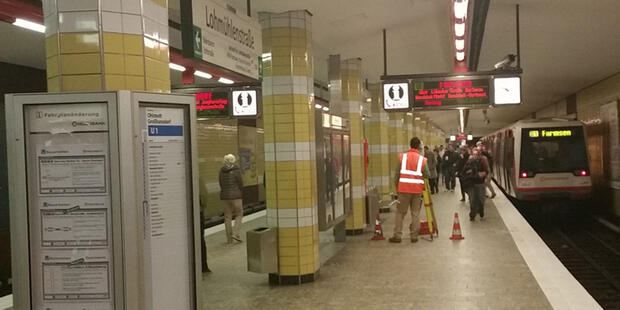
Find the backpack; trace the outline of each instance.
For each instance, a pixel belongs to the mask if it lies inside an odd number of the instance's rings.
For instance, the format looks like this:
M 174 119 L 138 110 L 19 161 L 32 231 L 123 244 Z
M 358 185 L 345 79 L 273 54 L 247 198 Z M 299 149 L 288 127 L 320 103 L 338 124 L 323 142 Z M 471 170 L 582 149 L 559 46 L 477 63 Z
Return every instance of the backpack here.
M 483 172 L 484 170 L 481 159 L 477 159 L 469 158 L 465 164 L 462 171 L 463 177 L 466 183 L 473 184 L 477 184 L 484 183 L 484 178 L 479 177 L 479 172 Z

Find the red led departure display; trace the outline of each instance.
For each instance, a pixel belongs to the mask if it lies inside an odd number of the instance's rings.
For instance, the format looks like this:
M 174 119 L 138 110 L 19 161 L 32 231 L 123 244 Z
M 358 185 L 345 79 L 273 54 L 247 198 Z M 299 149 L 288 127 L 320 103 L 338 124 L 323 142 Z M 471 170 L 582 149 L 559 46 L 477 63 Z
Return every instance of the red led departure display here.
M 195 93 L 197 116 L 200 117 L 225 117 L 229 115 L 228 98 L 228 92 L 205 92 Z
M 414 81 L 413 86 L 413 105 L 414 109 L 434 109 L 483 106 L 490 104 L 490 79 L 472 79 L 470 80 L 452 80 L 448 81 L 444 80 L 434 81 Z

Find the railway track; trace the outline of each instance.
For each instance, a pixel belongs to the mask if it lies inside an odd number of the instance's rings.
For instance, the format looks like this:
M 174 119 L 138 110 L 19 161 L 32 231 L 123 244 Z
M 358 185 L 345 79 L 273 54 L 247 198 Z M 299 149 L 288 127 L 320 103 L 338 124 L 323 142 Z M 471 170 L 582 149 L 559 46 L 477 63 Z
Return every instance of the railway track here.
M 549 247 L 564 265 L 583 286 L 604 309 L 620 309 L 620 235 L 588 217 L 581 221 L 558 222 L 551 224 L 547 221 L 545 225 L 537 225 L 533 227 Z

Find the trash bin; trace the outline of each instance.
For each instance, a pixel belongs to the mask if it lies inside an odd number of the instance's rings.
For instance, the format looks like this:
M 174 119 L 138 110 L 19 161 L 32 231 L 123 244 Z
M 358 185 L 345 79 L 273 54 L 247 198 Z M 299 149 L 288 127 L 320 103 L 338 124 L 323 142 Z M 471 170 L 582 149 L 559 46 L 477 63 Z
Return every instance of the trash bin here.
M 247 232 L 246 236 L 247 252 L 247 261 L 248 271 L 258 273 L 275 273 L 278 271 L 277 234 L 277 229 L 273 227 L 261 227 Z

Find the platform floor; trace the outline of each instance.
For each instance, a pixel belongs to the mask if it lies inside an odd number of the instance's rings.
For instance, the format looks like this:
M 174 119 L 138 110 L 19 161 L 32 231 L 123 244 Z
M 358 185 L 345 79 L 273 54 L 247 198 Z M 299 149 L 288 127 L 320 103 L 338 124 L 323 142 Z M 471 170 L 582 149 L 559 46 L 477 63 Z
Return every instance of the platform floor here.
M 434 309 L 552 309 L 551 305 L 522 257 L 505 224 L 496 209 L 494 200 L 505 199 L 500 193 L 495 199 L 487 199 L 485 207 L 485 219 L 470 222 L 468 218 L 469 204 L 459 201 L 458 183 L 454 193 L 442 189 L 440 194 L 432 196 L 440 231 L 440 236 L 433 241 L 422 240 L 412 245 L 407 238 L 401 244 L 393 244 L 386 241 L 369 241 L 371 234 L 349 237 L 343 248 L 322 266 L 318 280 L 313 283 L 296 286 L 269 286 L 266 275 L 253 274 L 246 271 L 245 244 L 225 245 L 223 231 L 207 237 L 209 265 L 214 272 L 203 276 L 203 304 L 208 309 Z M 449 240 L 452 230 L 454 211 L 459 213 L 464 240 L 458 241 Z M 384 233 L 389 236 L 393 232 L 394 212 L 382 214 Z M 249 229 L 263 225 L 265 220 L 260 218 L 245 224 L 244 228 Z M 406 230 L 410 219 L 408 215 L 405 219 Z

